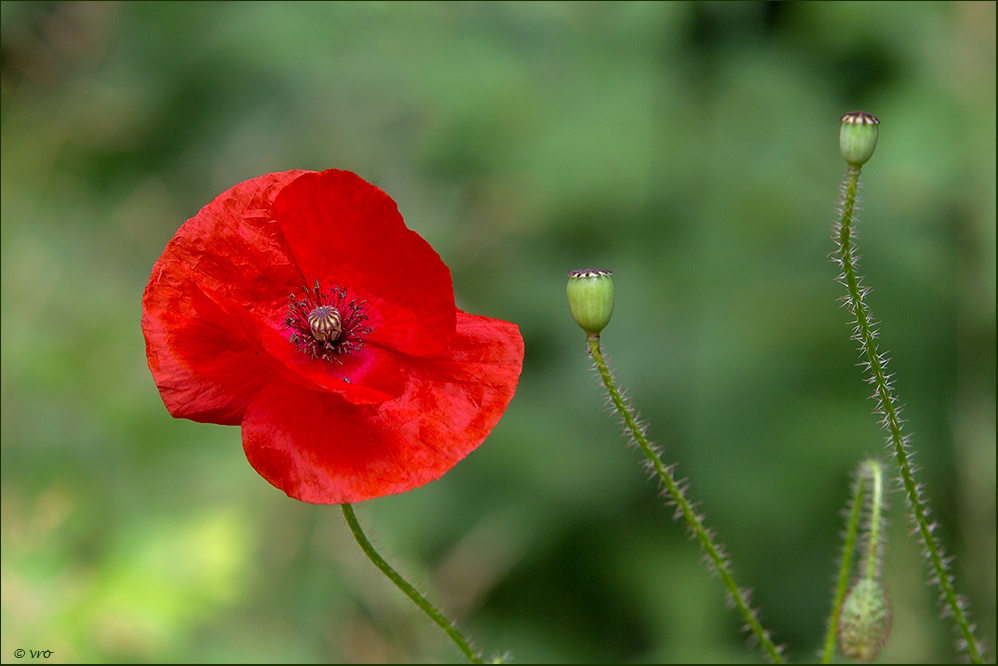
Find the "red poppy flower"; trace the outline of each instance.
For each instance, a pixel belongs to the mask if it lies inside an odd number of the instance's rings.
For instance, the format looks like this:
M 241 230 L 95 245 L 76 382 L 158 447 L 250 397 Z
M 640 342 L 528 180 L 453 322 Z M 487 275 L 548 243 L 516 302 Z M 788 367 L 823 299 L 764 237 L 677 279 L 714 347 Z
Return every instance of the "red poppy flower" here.
M 195 421 L 242 426 L 243 447 L 250 463 L 268 481 L 295 499 L 315 503 L 352 502 L 410 490 L 437 478 L 481 444 L 499 420 L 515 391 L 523 359 L 523 342 L 516 324 L 465 313 L 455 307 L 450 271 L 429 244 L 406 227 L 393 199 L 351 172 L 332 170 L 319 173 L 300 171 L 269 174 L 242 183 L 225 192 L 182 225 L 155 265 L 144 295 L 142 324 L 150 369 L 170 414 Z

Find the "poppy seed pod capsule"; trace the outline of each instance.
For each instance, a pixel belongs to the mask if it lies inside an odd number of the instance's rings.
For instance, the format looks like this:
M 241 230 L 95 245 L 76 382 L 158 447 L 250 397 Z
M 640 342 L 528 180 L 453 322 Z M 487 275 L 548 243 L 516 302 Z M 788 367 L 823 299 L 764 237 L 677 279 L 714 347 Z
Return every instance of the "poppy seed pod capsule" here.
M 613 271 L 597 269 L 583 269 L 570 271 L 567 292 L 570 311 L 575 321 L 590 336 L 597 336 L 610 320 L 614 305 L 614 287 L 610 276 Z
M 334 342 L 340 335 L 342 331 L 342 320 L 340 312 L 334 307 L 327 305 L 323 305 L 312 310 L 308 315 L 308 321 L 312 335 L 317 340 L 321 342 Z
M 874 115 L 864 112 L 854 112 L 843 115 L 840 119 L 842 124 L 840 131 L 840 149 L 843 156 L 852 167 L 860 167 L 870 159 L 875 150 L 878 138 L 878 126 L 880 121 Z
M 893 617 L 886 591 L 880 582 L 872 579 L 863 579 L 856 583 L 845 599 L 841 612 L 839 630 L 839 644 L 842 654 L 849 658 L 866 662 L 873 660 L 878 654 L 886 641 L 891 629 Z

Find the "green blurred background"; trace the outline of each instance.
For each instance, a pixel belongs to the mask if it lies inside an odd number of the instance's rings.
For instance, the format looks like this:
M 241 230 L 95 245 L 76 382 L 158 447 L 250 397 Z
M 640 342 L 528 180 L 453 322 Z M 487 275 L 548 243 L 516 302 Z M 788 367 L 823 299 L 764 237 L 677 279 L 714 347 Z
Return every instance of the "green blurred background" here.
M 706 578 L 699 555 L 609 416 L 563 293 L 569 269 L 613 268 L 617 311 L 603 338 L 621 380 L 733 556 L 738 583 L 752 588 L 766 625 L 799 662 L 815 659 L 828 611 L 851 471 L 863 457 L 884 452 L 829 255 L 837 189 L 846 168 L 837 148 L 838 116 L 863 109 L 881 118 L 880 147 L 866 169 L 860 239 L 869 300 L 890 354 L 928 496 L 983 639 L 995 647 L 995 3 L 182 4 L 4 3 L 2 7 L 2 656 L 13 663 L 15 649 L 55 651 L 48 661 L 459 661 L 458 650 L 364 559 L 336 508 L 297 503 L 263 481 L 244 460 L 238 429 L 172 420 L 161 403 L 144 358 L 140 301 L 152 265 L 180 224 L 225 189 L 255 175 L 295 168 L 352 170 L 393 196 L 409 226 L 424 236 L 450 266 L 461 308 L 519 324 L 527 353 L 517 396 L 488 441 L 440 480 L 414 491 L 356 506 L 373 540 L 398 568 L 445 609 L 489 656 L 508 650 L 518 662 L 757 661 L 717 581 Z M 897 620 L 882 661 L 951 661 L 954 642 L 895 493 L 885 576 Z

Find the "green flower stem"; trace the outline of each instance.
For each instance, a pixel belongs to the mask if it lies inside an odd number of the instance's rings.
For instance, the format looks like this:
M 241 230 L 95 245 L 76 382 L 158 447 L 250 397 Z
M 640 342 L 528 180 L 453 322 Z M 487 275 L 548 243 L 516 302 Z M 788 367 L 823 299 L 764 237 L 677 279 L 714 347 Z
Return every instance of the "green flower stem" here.
M 862 465 L 855 484 L 851 505 L 837 586 L 827 630 L 821 663 L 830 663 L 834 653 L 836 637 L 843 604 L 848 588 L 853 556 L 857 540 L 867 483 L 872 483 L 871 528 L 867 548 L 867 566 L 866 577 L 873 579 L 876 573 L 877 549 L 879 543 L 880 517 L 883 498 L 882 468 L 879 462 L 869 461 Z
M 880 541 L 881 517 L 883 502 L 883 475 L 879 463 L 872 462 L 866 466 L 864 473 L 869 473 L 872 477 L 870 531 L 867 542 L 866 565 L 865 578 L 872 580 L 876 578 L 878 563 L 880 559 L 878 552 Z
M 953 617 L 971 660 L 975 663 L 983 663 L 981 651 L 964 609 L 965 602 L 958 598 L 953 586 L 953 576 L 949 571 L 933 532 L 935 525 L 927 521 L 928 505 L 921 499 L 919 486 L 914 479 L 913 471 L 906 447 L 906 437 L 902 435 L 896 400 L 884 368 L 889 358 L 878 352 L 874 327 L 863 297 L 867 290 L 860 287 L 856 272 L 852 234 L 857 191 L 859 187 L 860 169 L 850 165 L 843 188 L 842 217 L 837 229 L 837 239 L 839 246 L 839 260 L 844 271 L 840 279 L 848 289 L 848 306 L 856 319 L 855 339 L 860 342 L 870 370 L 871 382 L 876 388 L 875 397 L 884 416 L 883 423 L 889 431 L 889 442 L 899 466 L 901 477 L 917 528 L 925 545 L 929 562 L 933 572 L 933 581 L 939 586 L 944 601 Z
M 731 573 L 728 561 L 715 544 L 710 530 L 704 526 L 701 516 L 696 513 L 672 474 L 672 468 L 665 465 L 648 440 L 629 406 L 623 398 L 615 383 L 601 351 L 598 335 L 588 335 L 588 342 L 590 351 L 605 386 L 617 411 L 623 418 L 628 429 L 661 480 L 727 588 L 736 607 L 748 626 L 774 663 L 786 663 L 779 648 L 773 643 L 768 632 L 761 625 L 744 592 L 738 588 Z
M 453 625 L 436 608 L 399 574 L 378 554 L 363 532 L 351 505 L 344 502 L 341 506 L 345 518 L 356 540 L 364 552 L 373 563 L 421 609 L 446 632 L 471 663 L 478 664 L 484 663 L 472 649 L 467 641 Z
M 852 508 L 848 519 L 846 536 L 838 581 L 831 614 L 824 645 L 823 655 L 821 663 L 827 664 L 831 662 L 835 646 L 835 640 L 844 599 L 848 589 L 848 585 L 852 562 L 862 510 L 863 498 L 867 481 L 866 476 L 860 476 L 855 485 L 855 490 L 852 500 Z

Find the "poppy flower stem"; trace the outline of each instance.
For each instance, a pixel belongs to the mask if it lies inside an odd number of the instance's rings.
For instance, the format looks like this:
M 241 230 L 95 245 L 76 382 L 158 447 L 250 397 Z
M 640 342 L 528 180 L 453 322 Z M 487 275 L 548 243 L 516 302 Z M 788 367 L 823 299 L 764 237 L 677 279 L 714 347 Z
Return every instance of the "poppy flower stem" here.
M 840 216 L 833 229 L 833 237 L 838 247 L 832 258 L 843 268 L 837 280 L 847 288 L 847 294 L 843 299 L 855 320 L 853 337 L 859 344 L 864 365 L 869 372 L 868 382 L 876 388 L 872 397 L 877 403 L 876 413 L 881 416 L 880 425 L 888 431 L 887 444 L 899 467 L 901 485 L 905 492 L 911 519 L 924 546 L 924 554 L 930 569 L 930 581 L 939 587 L 945 614 L 953 616 L 959 636 L 958 649 L 965 651 L 973 663 L 983 663 L 982 646 L 974 637 L 974 627 L 968 619 L 966 598 L 956 593 L 949 562 L 934 534 L 938 523 L 929 520 L 930 505 L 923 495 L 923 485 L 913 479 L 917 469 L 911 460 L 909 435 L 902 434 L 901 406 L 893 388 L 893 377 L 885 369 L 890 360 L 887 354 L 878 351 L 876 324 L 864 299 L 871 289 L 862 285 L 862 278 L 857 276 L 857 262 L 854 225 L 858 191 L 860 187 L 860 166 L 850 163 L 841 189 Z
M 483 662 L 470 646 L 468 642 L 448 619 L 397 572 L 379 555 L 365 535 L 350 504 L 342 502 L 341 507 L 345 518 L 356 540 L 364 552 L 373 563 L 380 570 L 404 593 L 438 625 L 442 628 L 465 655 L 471 663 L 482 664 Z
M 664 465 L 655 445 L 649 442 L 645 434 L 645 426 L 638 421 L 632 409 L 619 390 L 603 355 L 598 334 L 589 334 L 588 339 L 589 349 L 601 378 L 617 411 L 623 419 L 626 428 L 645 456 L 664 486 L 677 508 L 675 518 L 683 517 L 687 523 L 691 532 L 699 542 L 707 558 L 708 568 L 716 572 L 729 592 L 731 600 L 746 623 L 746 627 L 752 632 L 773 662 L 780 664 L 785 663 L 781 647 L 774 644 L 768 631 L 764 629 L 758 619 L 756 611 L 750 605 L 748 592 L 739 588 L 734 581 L 729 562 L 721 547 L 715 543 L 713 529 L 705 527 L 702 515 L 696 512 L 693 505 L 686 497 L 687 484 L 676 481 L 673 475 L 674 465 Z

